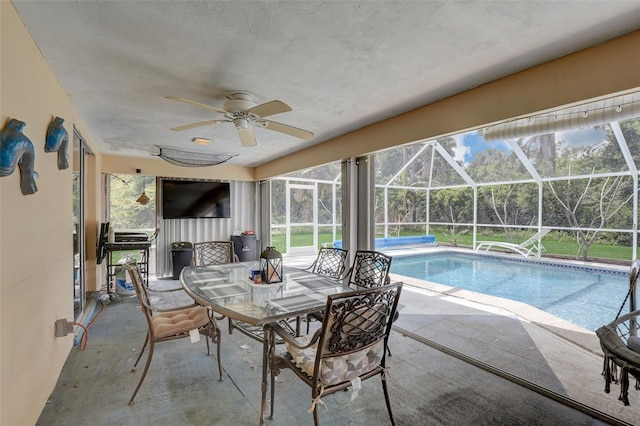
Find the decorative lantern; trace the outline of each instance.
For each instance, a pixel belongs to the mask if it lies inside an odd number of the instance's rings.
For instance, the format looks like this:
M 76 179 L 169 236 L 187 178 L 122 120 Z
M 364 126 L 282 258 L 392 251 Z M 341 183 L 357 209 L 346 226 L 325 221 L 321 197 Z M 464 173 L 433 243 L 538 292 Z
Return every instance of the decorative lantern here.
M 262 277 L 262 282 L 268 284 L 282 282 L 283 278 L 283 265 L 281 253 L 276 250 L 275 247 L 269 246 L 260 254 L 260 269 Z

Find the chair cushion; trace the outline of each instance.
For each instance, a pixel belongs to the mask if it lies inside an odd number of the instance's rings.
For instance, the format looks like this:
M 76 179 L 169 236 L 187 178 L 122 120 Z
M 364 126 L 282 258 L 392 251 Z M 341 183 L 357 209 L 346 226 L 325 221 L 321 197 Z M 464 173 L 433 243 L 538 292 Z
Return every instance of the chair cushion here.
M 368 373 L 380 365 L 384 352 L 384 340 L 380 340 L 374 344 L 361 350 L 351 353 L 338 356 L 324 358 L 320 364 L 321 371 L 319 376 L 323 384 L 326 386 L 332 385 L 352 380 L 363 374 Z M 309 348 L 301 349 L 287 343 L 286 346 L 289 353 L 298 367 L 307 373 L 309 376 L 313 376 L 317 348 L 317 344 L 313 345 Z M 309 342 L 310 336 L 303 336 L 296 339 L 304 346 Z
M 203 307 L 199 306 L 170 312 L 157 313 L 151 316 L 155 338 L 161 338 L 178 335 L 206 325 L 209 320 L 207 309 Z

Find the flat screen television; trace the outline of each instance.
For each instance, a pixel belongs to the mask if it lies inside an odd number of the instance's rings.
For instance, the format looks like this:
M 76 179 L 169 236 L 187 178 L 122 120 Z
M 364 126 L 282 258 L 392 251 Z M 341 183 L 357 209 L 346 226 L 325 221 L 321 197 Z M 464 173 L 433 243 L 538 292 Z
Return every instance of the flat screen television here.
M 164 179 L 162 182 L 162 215 L 164 219 L 199 218 L 230 218 L 230 184 L 226 182 L 200 181 L 186 180 L 172 180 Z

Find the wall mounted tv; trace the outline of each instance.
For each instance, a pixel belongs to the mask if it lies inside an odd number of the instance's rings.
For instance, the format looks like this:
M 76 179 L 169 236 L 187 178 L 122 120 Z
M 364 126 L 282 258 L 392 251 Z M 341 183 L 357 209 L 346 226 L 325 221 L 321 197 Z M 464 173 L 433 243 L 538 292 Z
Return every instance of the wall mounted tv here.
M 188 180 L 174 180 L 162 179 L 162 215 L 164 219 L 199 218 L 230 218 L 230 184 L 226 182 L 200 181 Z

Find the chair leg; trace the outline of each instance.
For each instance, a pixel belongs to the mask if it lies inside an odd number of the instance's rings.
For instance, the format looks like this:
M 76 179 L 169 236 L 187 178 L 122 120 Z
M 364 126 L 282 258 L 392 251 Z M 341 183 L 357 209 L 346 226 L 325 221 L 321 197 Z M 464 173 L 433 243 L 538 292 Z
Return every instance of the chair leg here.
M 395 422 L 392 411 L 387 385 L 387 380 L 385 376 L 384 371 L 381 375 L 384 394 L 387 408 L 388 412 L 391 422 L 392 425 L 395 426 Z
M 141 376 L 133 393 L 128 403 L 129 405 L 133 405 L 133 401 L 141 385 L 145 378 L 150 365 L 153 354 L 154 347 L 154 343 L 153 339 L 148 338 L 149 342 L 149 351 L 146 363 Z
M 221 337 L 220 330 L 215 324 L 212 319 L 207 326 L 206 331 L 202 332 L 205 336 L 207 348 L 207 355 L 211 356 L 209 337 L 212 343 L 216 345 L 216 353 L 218 365 L 219 373 L 219 381 L 223 381 L 223 379 L 220 355 L 221 354 L 220 345 L 220 341 Z
M 137 365 L 141 358 L 146 348 L 147 344 L 149 340 L 149 333 L 147 332 L 144 343 L 134 364 L 134 365 L 131 370 L 132 373 L 136 371 L 136 369 Z
M 205 338 L 207 349 L 207 356 L 211 356 L 212 354 L 210 350 L 210 346 L 209 339 L 207 337 L 209 336 L 205 336 Z
M 319 424 L 318 408 L 317 403 L 313 411 L 314 420 L 314 424 L 315 426 L 319 426 L 320 422 Z

